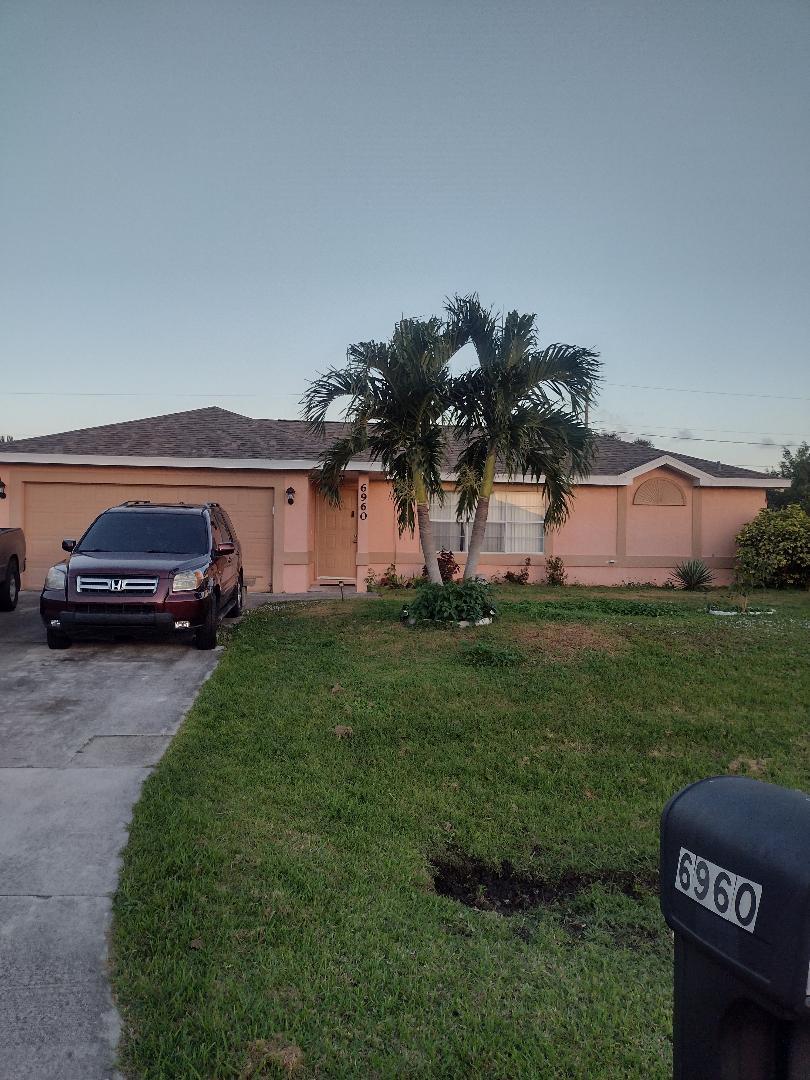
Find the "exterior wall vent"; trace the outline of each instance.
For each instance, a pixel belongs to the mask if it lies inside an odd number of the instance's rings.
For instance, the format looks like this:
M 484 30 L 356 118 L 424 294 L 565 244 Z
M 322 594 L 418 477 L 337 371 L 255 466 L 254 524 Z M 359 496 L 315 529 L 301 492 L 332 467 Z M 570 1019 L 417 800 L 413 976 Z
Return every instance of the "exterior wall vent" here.
M 683 506 L 686 502 L 683 491 L 677 484 L 670 480 L 658 477 L 647 480 L 638 487 L 633 498 L 633 505 L 664 506 Z

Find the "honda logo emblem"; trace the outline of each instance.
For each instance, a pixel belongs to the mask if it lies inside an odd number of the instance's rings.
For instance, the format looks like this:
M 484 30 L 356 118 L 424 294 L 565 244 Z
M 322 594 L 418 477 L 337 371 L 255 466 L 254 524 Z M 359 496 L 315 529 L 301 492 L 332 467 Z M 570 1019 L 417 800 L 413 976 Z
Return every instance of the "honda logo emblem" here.
M 118 592 L 123 591 L 124 584 L 123 579 L 113 578 L 110 583 L 111 591 Z

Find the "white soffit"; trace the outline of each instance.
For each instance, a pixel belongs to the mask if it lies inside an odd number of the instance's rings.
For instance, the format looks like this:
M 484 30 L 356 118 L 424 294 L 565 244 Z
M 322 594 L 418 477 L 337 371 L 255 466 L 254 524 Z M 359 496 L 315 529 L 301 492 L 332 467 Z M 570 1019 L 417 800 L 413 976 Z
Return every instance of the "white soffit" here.
M 218 470 L 311 471 L 318 468 L 320 463 L 315 459 L 197 458 L 63 454 L 65 453 L 0 452 L 0 463 L 19 464 L 153 468 L 185 468 Z M 691 478 L 697 486 L 713 487 L 766 488 L 784 489 L 790 486 L 791 481 L 783 478 L 715 477 L 669 455 L 663 455 L 631 470 L 611 475 L 595 474 L 580 482 L 577 486 L 630 486 L 638 477 L 661 467 L 668 467 Z M 380 462 L 349 462 L 347 471 L 379 474 L 383 471 Z M 496 474 L 495 482 L 535 484 L 529 479 Z M 444 472 L 441 478 L 448 481 L 454 478 L 451 472 Z

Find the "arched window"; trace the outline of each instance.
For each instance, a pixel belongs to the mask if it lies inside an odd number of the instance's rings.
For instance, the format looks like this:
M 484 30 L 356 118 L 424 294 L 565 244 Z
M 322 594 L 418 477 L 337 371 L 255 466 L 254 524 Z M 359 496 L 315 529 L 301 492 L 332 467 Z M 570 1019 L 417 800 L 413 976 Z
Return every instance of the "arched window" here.
M 686 501 L 682 489 L 675 483 L 668 479 L 657 477 L 646 481 L 637 488 L 633 500 L 633 505 L 664 506 L 684 506 Z

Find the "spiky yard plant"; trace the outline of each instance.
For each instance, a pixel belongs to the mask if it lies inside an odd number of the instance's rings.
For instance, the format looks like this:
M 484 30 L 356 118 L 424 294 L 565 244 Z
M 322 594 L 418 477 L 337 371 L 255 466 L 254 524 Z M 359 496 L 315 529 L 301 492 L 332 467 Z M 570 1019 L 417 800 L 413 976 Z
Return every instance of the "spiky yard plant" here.
M 675 566 L 670 575 L 670 579 L 676 586 L 688 591 L 708 590 L 713 584 L 713 573 L 701 559 L 689 559 Z
M 448 318 L 460 343 L 472 342 L 477 354 L 479 367 L 453 380 L 453 402 L 457 434 L 465 445 L 457 461 L 458 519 L 474 516 L 464 576 L 466 581 L 476 577 L 483 544 L 497 466 L 510 478 L 529 478 L 544 485 L 546 501 L 545 521 L 548 526 L 560 525 L 568 516 L 574 481 L 588 475 L 593 449 L 592 435 L 583 418 L 586 405 L 595 395 L 599 369 L 598 354 L 590 349 L 564 344 L 554 344 L 538 349 L 536 315 L 510 311 L 503 320 L 474 295 L 452 297 L 446 304 Z
M 303 416 L 317 432 L 324 432 L 327 411 L 334 402 L 346 398 L 345 433 L 321 455 L 317 487 L 332 504 L 340 504 L 340 487 L 349 461 L 366 450 L 373 461 L 379 461 L 390 480 L 400 534 L 417 526 L 429 580 L 441 585 L 441 579 L 429 510 L 430 498 L 441 497 L 441 471 L 446 443 L 446 431 L 442 422 L 449 404 L 450 377 L 447 364 L 458 348 L 457 329 L 434 317 L 424 320 L 409 318 L 398 321 L 389 342 L 361 342 L 348 348 L 346 366 L 330 369 L 311 382 L 302 400 Z

